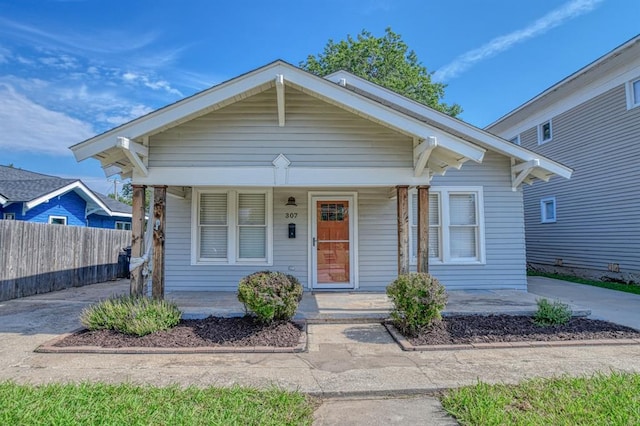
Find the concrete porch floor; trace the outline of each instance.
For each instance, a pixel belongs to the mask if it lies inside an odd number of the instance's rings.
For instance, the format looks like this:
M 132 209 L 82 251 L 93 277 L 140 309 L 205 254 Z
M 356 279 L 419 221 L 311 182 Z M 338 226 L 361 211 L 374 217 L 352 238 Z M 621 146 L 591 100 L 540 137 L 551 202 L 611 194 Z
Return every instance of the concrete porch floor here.
M 388 317 L 391 304 L 385 293 L 351 292 L 305 292 L 296 315 L 296 319 L 304 319 L 310 322 L 363 322 L 378 321 Z M 524 291 L 504 290 L 469 290 L 467 291 L 449 291 L 448 303 L 444 311 L 444 315 L 465 314 L 495 314 L 532 315 L 537 309 L 536 300 L 541 297 Z M 244 306 L 238 301 L 236 292 L 190 292 L 176 291 L 166 293 L 166 299 L 176 302 L 182 311 L 184 318 L 202 318 L 210 315 L 223 316 L 240 316 L 244 314 Z M 589 316 L 589 311 L 573 307 L 575 316 Z

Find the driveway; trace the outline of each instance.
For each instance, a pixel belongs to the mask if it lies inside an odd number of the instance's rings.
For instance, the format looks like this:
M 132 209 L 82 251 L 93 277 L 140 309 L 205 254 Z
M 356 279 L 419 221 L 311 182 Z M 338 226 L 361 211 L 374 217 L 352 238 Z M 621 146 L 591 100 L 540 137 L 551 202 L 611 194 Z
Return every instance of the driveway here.
M 544 277 L 530 276 L 528 280 L 528 292 L 540 296 L 551 299 L 556 299 L 569 304 L 575 308 L 591 310 L 590 318 L 605 320 L 640 330 L 640 295 L 633 294 L 586 285 L 557 280 Z

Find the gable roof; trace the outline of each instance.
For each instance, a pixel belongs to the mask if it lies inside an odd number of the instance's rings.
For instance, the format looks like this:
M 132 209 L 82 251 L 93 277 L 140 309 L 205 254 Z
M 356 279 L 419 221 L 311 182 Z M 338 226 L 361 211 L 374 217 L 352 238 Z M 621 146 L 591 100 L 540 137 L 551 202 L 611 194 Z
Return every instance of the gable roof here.
M 131 216 L 131 207 L 125 204 L 94 192 L 78 179 L 61 178 L 6 166 L 0 166 L 0 204 L 5 205 L 9 203 L 24 203 L 25 209 L 28 210 L 57 196 L 73 191 L 86 201 L 95 210 L 101 211 L 110 216 Z
M 580 90 L 588 86 L 594 86 L 587 98 L 592 98 L 609 89 L 612 84 L 620 84 L 626 81 L 625 75 L 630 71 L 637 77 L 640 73 L 640 34 L 639 34 L 587 65 L 548 88 L 529 100 L 485 127 L 493 132 L 500 133 L 523 121 L 539 111 L 566 99 Z M 602 79 L 610 78 L 613 70 L 619 70 L 615 72 L 617 79 L 605 83 Z M 584 96 L 578 96 L 574 103 L 582 102 L 586 100 Z M 630 68 L 630 64 L 635 61 L 635 70 Z M 568 104 L 566 109 L 576 105 Z
M 421 170 L 416 169 L 416 175 L 424 170 L 439 170 L 442 174 L 449 166 L 458 168 L 466 161 L 482 162 L 486 150 L 493 150 L 523 163 L 531 162 L 527 172 L 518 183 L 538 178 L 546 180 L 554 174 L 568 178 L 571 174 L 571 169 L 519 147 L 515 146 L 496 136 L 383 88 L 346 72 L 341 72 L 322 78 L 282 61 L 276 61 L 272 63 L 201 92 L 70 147 L 78 161 L 92 157 L 100 161 L 107 175 L 118 173 L 125 177 L 132 176 L 133 170 L 145 177 L 148 171 L 144 160 L 148 157 L 148 149 L 144 142 L 150 136 L 274 87 L 281 91 L 285 84 L 312 96 L 412 137 L 418 146 L 414 151 L 414 156 L 422 158 Z M 280 125 L 284 125 L 284 115 L 279 116 Z

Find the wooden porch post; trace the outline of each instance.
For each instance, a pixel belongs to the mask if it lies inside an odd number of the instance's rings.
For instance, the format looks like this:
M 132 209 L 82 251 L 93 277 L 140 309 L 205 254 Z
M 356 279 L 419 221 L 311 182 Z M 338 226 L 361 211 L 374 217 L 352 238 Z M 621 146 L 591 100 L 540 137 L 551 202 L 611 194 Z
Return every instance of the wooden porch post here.
M 418 242 L 417 247 L 417 271 L 420 272 L 428 273 L 429 265 L 429 190 L 430 186 L 426 185 L 417 187 L 418 194 L 417 223 L 417 238 Z
M 408 203 L 408 186 L 397 186 L 397 211 L 398 233 L 398 274 L 405 274 L 409 273 L 409 227 L 408 212 L 409 208 Z
M 165 218 L 166 208 L 166 194 L 167 186 L 154 186 L 154 216 L 152 221 L 153 229 L 153 260 L 152 283 L 152 297 L 156 299 L 164 299 L 164 262 L 165 232 L 165 226 L 166 222 Z
M 132 187 L 133 192 L 132 197 L 132 223 L 131 227 L 132 233 L 131 257 L 142 257 L 144 249 L 143 245 L 144 239 L 145 205 L 145 186 L 133 184 Z M 142 267 L 139 267 L 131 273 L 130 280 L 130 294 L 133 296 L 140 296 L 143 292 L 143 284 Z

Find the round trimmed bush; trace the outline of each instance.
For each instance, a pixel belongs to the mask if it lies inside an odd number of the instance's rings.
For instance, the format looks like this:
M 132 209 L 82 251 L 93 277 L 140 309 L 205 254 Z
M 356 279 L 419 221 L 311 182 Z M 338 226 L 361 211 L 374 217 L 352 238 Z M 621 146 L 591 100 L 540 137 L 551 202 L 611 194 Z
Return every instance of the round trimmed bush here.
M 84 309 L 80 318 L 81 323 L 89 330 L 99 330 L 103 329 L 112 330 L 131 335 L 142 336 L 174 327 L 180 322 L 181 313 L 176 304 L 171 302 L 140 296 L 117 296 L 92 305 Z
M 238 291 L 238 300 L 243 303 L 246 311 L 250 311 L 256 315 L 259 320 L 266 323 L 278 320 L 289 320 L 293 317 L 302 298 L 303 288 L 299 281 L 295 277 L 280 272 L 266 271 L 261 271 L 249 275 L 245 277 L 239 282 Z
M 387 293 L 393 304 L 393 308 L 391 312 L 391 317 L 397 327 L 405 334 L 416 335 L 419 330 L 441 321 L 441 312 L 446 305 L 447 299 L 445 288 L 436 278 L 427 273 L 411 273 L 401 275 L 387 287 Z

